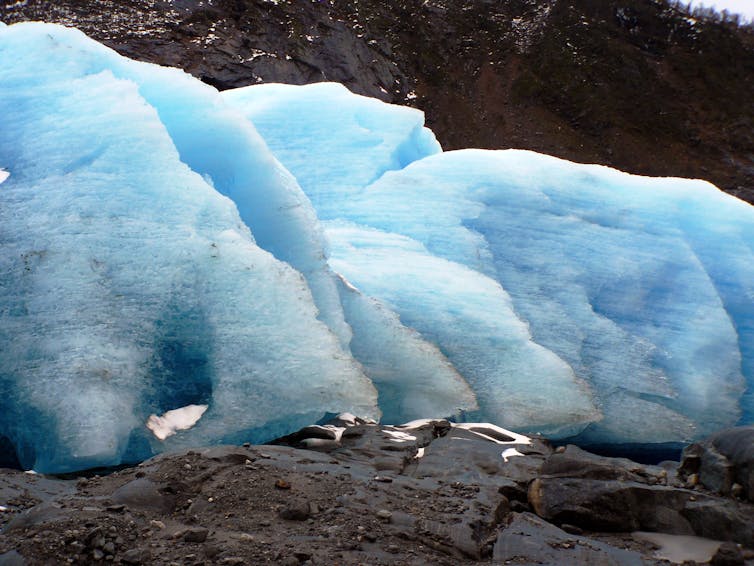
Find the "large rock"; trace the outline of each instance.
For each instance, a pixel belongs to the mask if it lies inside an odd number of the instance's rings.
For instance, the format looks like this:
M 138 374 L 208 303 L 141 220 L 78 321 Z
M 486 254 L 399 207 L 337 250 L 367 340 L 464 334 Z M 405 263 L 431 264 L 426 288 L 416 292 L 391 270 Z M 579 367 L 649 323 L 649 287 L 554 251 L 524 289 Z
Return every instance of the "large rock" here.
M 698 480 L 709 489 L 725 495 L 738 495 L 739 490 L 742 497 L 754 503 L 754 425 L 725 430 L 701 442 L 693 444 L 684 451 L 682 459 L 681 472 L 685 475 L 698 474 Z M 736 484 L 742 487 L 736 489 Z
M 538 516 L 556 524 L 569 524 L 595 531 L 631 531 L 642 530 L 684 535 L 696 535 L 719 540 L 728 540 L 748 545 L 754 544 L 754 510 L 751 506 L 711 495 L 669 485 L 660 468 L 643 466 L 621 459 L 604 458 L 587 453 L 570 445 L 564 452 L 554 454 L 542 465 L 541 476 L 532 482 L 529 488 L 529 503 Z
M 536 564 L 585 564 L 605 566 L 640 566 L 644 563 L 639 553 L 621 549 L 590 539 L 572 535 L 530 513 L 514 514 L 509 525 L 500 532 L 495 545 L 493 557 L 496 563 L 508 563 L 508 561 L 521 560 Z

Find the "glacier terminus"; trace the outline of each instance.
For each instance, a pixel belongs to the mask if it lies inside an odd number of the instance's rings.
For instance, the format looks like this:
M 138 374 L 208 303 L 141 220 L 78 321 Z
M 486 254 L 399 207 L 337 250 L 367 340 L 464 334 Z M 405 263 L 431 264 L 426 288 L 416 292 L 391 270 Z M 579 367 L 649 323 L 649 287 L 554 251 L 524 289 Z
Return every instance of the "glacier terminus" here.
M 0 463 L 46 472 L 65 472 L 138 461 L 161 451 L 201 444 L 271 440 L 341 411 L 391 424 L 430 417 L 489 422 L 518 431 L 600 445 L 684 443 L 731 425 L 754 423 L 754 208 L 700 180 L 632 176 L 606 167 L 573 163 L 528 151 L 442 150 L 419 111 L 355 95 L 339 84 L 253 86 L 220 92 L 181 71 L 126 59 L 76 30 L 48 24 L 26 23 L 0 27 Z

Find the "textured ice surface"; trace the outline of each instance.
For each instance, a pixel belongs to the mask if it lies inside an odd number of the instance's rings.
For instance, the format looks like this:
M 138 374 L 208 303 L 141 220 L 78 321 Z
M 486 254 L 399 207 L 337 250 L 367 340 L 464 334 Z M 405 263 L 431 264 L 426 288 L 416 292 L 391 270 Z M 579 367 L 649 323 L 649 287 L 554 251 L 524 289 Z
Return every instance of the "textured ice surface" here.
M 280 227 L 280 246 L 302 244 L 293 256 L 305 257 L 318 243 L 310 210 L 291 177 L 276 163 L 250 125 L 227 108 L 213 90 L 179 72 L 127 61 L 73 30 L 36 24 L 3 27 L 0 33 L 0 163 L 11 174 L 0 187 L 0 435 L 11 440 L 24 467 L 57 472 L 136 459 L 163 448 L 144 427 L 148 416 L 195 403 L 210 407 L 194 427 L 167 440 L 166 446 L 238 439 L 265 440 L 347 407 L 353 413 L 377 415 L 374 388 L 328 328 L 318 321 L 310 290 L 301 274 L 257 246 L 233 203 L 214 189 L 221 185 L 244 207 L 266 199 L 274 204 L 250 222 L 270 239 L 273 225 Z M 278 214 L 281 203 L 293 204 Z M 225 154 L 237 146 L 235 158 Z
M 333 253 L 331 264 L 364 292 L 393 304 L 405 322 L 431 337 L 474 387 L 482 410 L 497 422 L 519 427 L 537 423 L 510 412 L 511 398 L 548 416 L 572 408 L 581 415 L 590 396 L 603 416 L 585 432 L 591 441 L 657 442 L 684 439 L 736 423 L 752 403 L 742 396 L 748 379 L 750 388 L 754 278 L 750 243 L 754 242 L 754 209 L 700 181 L 634 177 L 603 167 L 578 165 L 529 152 L 468 150 L 432 156 L 397 172 L 389 173 L 343 205 L 348 222 L 334 221 L 327 224 Z M 566 374 L 535 366 L 536 356 L 527 351 L 516 364 L 505 341 L 520 335 L 520 344 L 532 348 L 520 321 L 526 321 L 532 340 L 590 386 L 580 389 L 566 382 Z M 494 351 L 512 374 L 503 381 L 501 370 L 477 384 L 478 377 L 487 371 Z M 508 292 L 506 309 L 502 298 L 492 299 L 492 281 Z M 388 272 L 385 254 L 404 258 Z M 574 404 L 575 391 L 583 392 L 582 407 Z M 564 398 L 554 383 L 573 393 Z M 472 286 L 487 281 L 486 292 Z M 462 357 L 473 352 L 467 364 Z
M 223 91 L 222 95 L 227 102 L 242 111 L 253 123 L 283 165 L 294 174 L 315 207 L 321 220 L 341 217 L 341 205 L 352 195 L 387 171 L 401 169 L 413 161 L 439 152 L 441 148 L 432 132 L 424 127 L 424 114 L 411 108 L 386 104 L 378 100 L 353 94 L 345 86 L 335 83 L 318 83 L 304 86 L 269 84 Z
M 684 440 L 736 422 L 750 422 L 754 416 L 754 209 L 700 181 L 642 178 L 601 167 L 579 165 L 527 152 L 470 150 L 438 154 L 419 143 L 425 158 L 400 166 L 373 165 L 391 152 L 382 141 L 404 149 L 412 135 L 397 136 L 389 105 L 383 105 L 369 131 L 373 143 L 357 144 L 362 129 L 352 110 L 360 108 L 361 99 L 338 100 L 339 112 L 330 111 L 329 102 L 316 101 L 305 88 L 272 86 L 243 88 L 226 96 L 258 124 L 271 149 L 294 173 L 322 216 L 331 248 L 330 264 L 364 294 L 395 310 L 401 321 L 438 346 L 475 391 L 482 417 L 510 427 L 567 436 L 585 428 L 583 439 L 595 442 L 659 442 Z M 337 142 L 321 141 L 331 129 L 344 132 Z M 417 132 L 414 120 L 402 132 Z
M 0 362 L 0 446 L 14 445 L 23 466 L 57 472 L 138 459 L 165 448 L 210 442 L 271 439 L 317 420 L 323 413 L 345 411 L 378 418 L 377 399 L 387 422 L 454 415 L 521 430 L 609 443 L 682 441 L 754 417 L 754 209 L 702 182 L 634 177 L 602 167 L 578 165 L 528 152 L 471 150 L 443 153 L 419 112 L 356 96 L 337 85 L 249 87 L 221 95 L 180 71 L 129 61 L 72 30 L 38 23 L 0 28 Z M 146 426 L 150 421 L 166 440 L 159 441 Z

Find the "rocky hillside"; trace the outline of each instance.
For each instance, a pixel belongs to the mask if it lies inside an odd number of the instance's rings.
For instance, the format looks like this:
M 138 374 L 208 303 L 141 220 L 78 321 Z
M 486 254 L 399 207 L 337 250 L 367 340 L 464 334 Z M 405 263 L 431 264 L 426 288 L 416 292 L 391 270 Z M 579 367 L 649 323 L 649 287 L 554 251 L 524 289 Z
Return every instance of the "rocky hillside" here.
M 353 91 L 422 108 L 444 147 L 527 148 L 579 161 L 608 164 L 633 173 L 704 178 L 753 203 L 754 197 L 754 31 L 729 23 L 693 17 L 663 0 L 398 0 L 389 3 L 375 0 L 77 0 L 5 0 L 0 3 L 0 20 L 10 23 L 26 20 L 42 20 L 73 25 L 130 57 L 180 67 L 221 89 L 263 82 L 304 83 L 325 80 L 344 82 Z

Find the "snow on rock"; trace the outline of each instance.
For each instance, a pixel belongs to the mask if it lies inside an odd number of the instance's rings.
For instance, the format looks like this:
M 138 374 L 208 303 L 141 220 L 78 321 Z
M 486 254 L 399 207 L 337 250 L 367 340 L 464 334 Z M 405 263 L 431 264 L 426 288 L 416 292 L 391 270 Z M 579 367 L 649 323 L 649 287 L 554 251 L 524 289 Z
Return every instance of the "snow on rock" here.
M 60 472 L 142 459 L 156 450 L 188 444 L 238 440 L 266 440 L 313 422 L 325 413 L 343 410 L 377 417 L 375 390 L 358 365 L 325 325 L 319 322 L 309 287 L 301 274 L 257 246 L 232 201 L 216 192 L 219 185 L 239 192 L 231 195 L 243 204 L 244 190 L 265 192 L 249 200 L 302 204 L 275 217 L 251 222 L 270 234 L 272 223 L 279 222 L 282 245 L 316 241 L 302 195 L 294 195 L 295 181 L 277 164 L 247 121 L 227 108 L 213 90 L 179 72 L 123 59 L 74 30 L 42 24 L 20 24 L 0 29 L 0 162 L 12 173 L 0 189 L 0 388 L 1 393 L 0 436 L 11 441 L 23 466 L 46 472 Z M 196 426 L 161 442 L 152 439 L 144 424 L 148 416 L 192 404 L 210 406 Z

